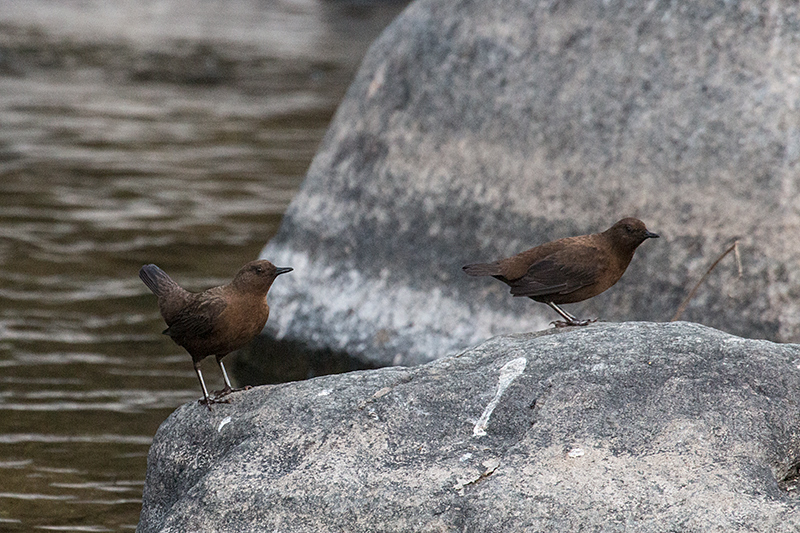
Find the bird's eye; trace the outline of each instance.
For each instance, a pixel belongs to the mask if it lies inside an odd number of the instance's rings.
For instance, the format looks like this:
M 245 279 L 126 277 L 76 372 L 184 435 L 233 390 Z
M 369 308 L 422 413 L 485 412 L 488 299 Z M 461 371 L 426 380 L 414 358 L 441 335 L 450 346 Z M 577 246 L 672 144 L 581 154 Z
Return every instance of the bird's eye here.
M 634 232 L 633 231 L 633 229 L 631 225 L 626 224 L 625 226 L 625 230 L 630 233 Z
M 257 271 L 255 272 L 259 274 L 263 273 L 263 271 L 262 267 L 258 266 L 254 269 Z

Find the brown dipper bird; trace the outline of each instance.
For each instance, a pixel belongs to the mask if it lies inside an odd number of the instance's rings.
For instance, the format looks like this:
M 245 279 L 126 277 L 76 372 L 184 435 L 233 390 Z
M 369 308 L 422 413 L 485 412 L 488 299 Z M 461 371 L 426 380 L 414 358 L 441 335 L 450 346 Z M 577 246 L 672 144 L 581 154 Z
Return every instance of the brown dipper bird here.
M 470 276 L 492 276 L 509 285 L 513 296 L 526 296 L 538 302 L 546 303 L 566 320 L 555 322 L 556 326 L 587 325 L 595 320 L 580 320 L 556 305 L 582 301 L 600 294 L 612 286 L 621 278 L 639 245 L 649 238 L 659 238 L 657 234 L 648 231 L 643 222 L 635 218 L 624 218 L 602 233 L 563 238 L 538 246 L 508 258 L 491 263 L 466 265 L 462 269 Z
M 161 314 L 168 327 L 163 333 L 170 336 L 175 343 L 185 348 L 192 357 L 195 371 L 199 379 L 204 396 L 200 403 L 207 405 L 210 411 L 212 403 L 225 403 L 220 398 L 238 389 L 233 389 L 221 359 L 231 352 L 244 346 L 260 333 L 268 319 L 269 313 L 266 296 L 273 282 L 278 275 L 292 271 L 292 267 L 280 268 L 265 260 L 256 260 L 243 266 L 230 284 L 211 288 L 199 293 L 188 292 L 180 286 L 155 264 L 144 265 L 139 272 L 139 277 L 158 298 L 158 303 Z M 223 376 L 226 386 L 214 398 L 210 398 L 199 366 L 202 359 L 214 354 Z

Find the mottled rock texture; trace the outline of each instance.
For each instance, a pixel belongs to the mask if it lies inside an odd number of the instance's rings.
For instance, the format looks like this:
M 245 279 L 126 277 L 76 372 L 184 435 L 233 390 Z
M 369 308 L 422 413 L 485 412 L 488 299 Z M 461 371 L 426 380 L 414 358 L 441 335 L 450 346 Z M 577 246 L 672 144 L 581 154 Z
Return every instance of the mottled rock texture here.
M 683 317 L 743 336 L 784 341 L 800 340 L 800 224 L 800 111 L 800 21 L 797 2 L 737 1 L 642 1 L 420 0 L 412 4 L 373 45 L 340 108 L 277 237 L 270 242 L 261 256 L 296 268 L 292 278 L 271 293 L 278 337 L 355 355 L 376 364 L 414 364 L 455 351 L 496 334 L 540 329 L 558 317 L 543 305 L 511 298 L 503 284 L 466 278 L 459 268 L 466 263 L 494 260 L 558 237 L 604 230 L 623 216 L 637 216 L 664 238 L 644 245 L 619 284 L 603 295 L 571 308 L 576 315 L 614 320 L 667 320 L 708 266 L 735 238 L 740 239 L 744 277 L 738 281 L 731 255 L 709 278 Z
M 800 527 L 800 499 L 796 484 L 800 452 L 800 346 L 743 339 L 695 324 L 680 322 L 605 324 L 540 333 L 496 337 L 468 351 L 421 366 L 363 371 L 280 385 L 264 386 L 232 395 L 230 405 L 215 405 L 212 414 L 195 402 L 182 406 L 163 423 L 151 446 L 139 532 L 341 532 L 556 532 L 797 531 Z

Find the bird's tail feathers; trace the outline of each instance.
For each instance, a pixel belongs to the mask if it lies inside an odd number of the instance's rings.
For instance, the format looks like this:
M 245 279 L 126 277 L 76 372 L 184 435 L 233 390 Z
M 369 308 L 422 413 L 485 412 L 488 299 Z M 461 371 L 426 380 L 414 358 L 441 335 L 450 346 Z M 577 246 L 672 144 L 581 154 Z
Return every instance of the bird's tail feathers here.
M 175 289 L 178 285 L 173 279 L 157 266 L 153 264 L 149 264 L 142 267 L 139 272 L 139 276 L 145 284 L 155 295 L 159 296 Z
M 495 263 L 482 264 L 472 264 L 464 266 L 463 269 L 466 274 L 470 276 L 493 276 L 501 274 L 499 266 Z

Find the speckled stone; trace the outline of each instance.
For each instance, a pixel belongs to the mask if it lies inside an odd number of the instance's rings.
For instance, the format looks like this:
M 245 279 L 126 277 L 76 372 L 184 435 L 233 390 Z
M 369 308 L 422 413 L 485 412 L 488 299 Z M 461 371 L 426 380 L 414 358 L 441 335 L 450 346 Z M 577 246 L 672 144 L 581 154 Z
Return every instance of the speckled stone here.
M 624 216 L 636 216 L 664 238 L 641 248 L 622 280 L 608 292 L 570 308 L 575 315 L 613 320 L 669 320 L 693 284 L 732 241 L 739 238 L 745 277 L 738 281 L 732 255 L 710 276 L 683 317 L 742 336 L 792 342 L 800 340 L 800 242 L 794 238 L 800 227 L 800 75 L 800 8 L 793 2 L 604 1 L 552 2 L 533 0 L 417 0 L 374 43 L 339 110 L 278 235 L 267 245 L 261 257 L 296 268 L 290 280 L 271 292 L 277 337 L 354 355 L 374 365 L 415 364 L 457 351 L 496 334 L 542 329 L 558 316 L 544 306 L 509 296 L 503 284 L 467 278 L 460 269 L 463 264 L 498 259 L 559 237 L 602 231 Z
M 800 526 L 800 498 L 794 485 L 800 463 L 800 346 L 742 339 L 691 322 L 603 324 L 540 333 L 497 337 L 458 355 L 413 368 L 385 368 L 262 387 L 231 395 L 230 405 L 215 405 L 212 414 L 195 401 L 176 410 L 159 428 L 149 454 L 143 506 L 138 532 L 482 532 L 546 532 L 797 531 Z

